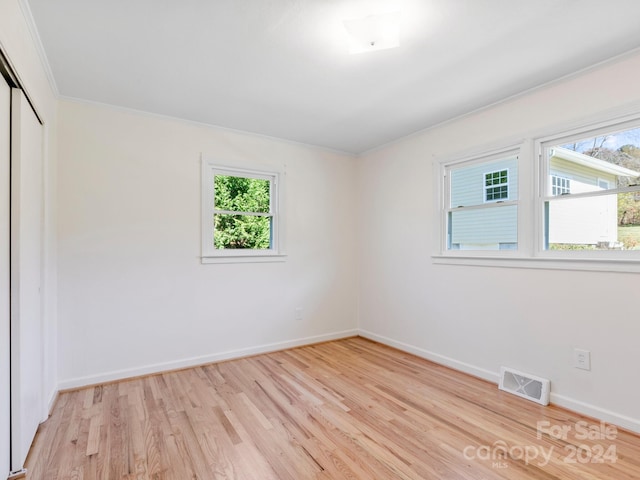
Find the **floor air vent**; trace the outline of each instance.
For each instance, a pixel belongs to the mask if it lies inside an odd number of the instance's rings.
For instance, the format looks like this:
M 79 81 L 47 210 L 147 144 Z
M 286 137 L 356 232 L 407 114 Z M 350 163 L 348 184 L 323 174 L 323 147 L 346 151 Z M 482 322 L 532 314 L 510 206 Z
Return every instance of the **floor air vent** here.
M 543 405 L 548 405 L 550 392 L 550 380 L 524 373 L 505 367 L 501 367 L 501 371 L 499 389 L 530 400 Z

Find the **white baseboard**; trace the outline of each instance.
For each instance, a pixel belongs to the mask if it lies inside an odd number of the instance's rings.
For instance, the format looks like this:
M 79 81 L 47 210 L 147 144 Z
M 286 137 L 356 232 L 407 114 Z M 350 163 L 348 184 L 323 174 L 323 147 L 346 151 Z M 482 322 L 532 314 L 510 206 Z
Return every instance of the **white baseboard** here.
M 355 336 L 359 335 L 356 329 L 342 331 L 285 341 L 211 354 L 174 361 L 160 363 L 133 368 L 120 370 L 60 381 L 57 387 L 59 391 L 70 390 L 92 385 L 163 372 L 234 359 L 308 345 Z
M 581 414 L 609 423 L 640 434 L 640 419 L 636 419 L 589 404 L 562 395 L 551 393 L 551 403 Z
M 363 337 L 377 342 L 382 344 L 387 345 L 417 356 L 471 375 L 477 377 L 490 381 L 497 384 L 499 380 L 499 373 L 490 371 L 467 363 L 458 361 L 452 358 L 439 354 L 383 336 L 364 330 L 359 330 L 359 335 Z
M 439 354 L 399 341 L 364 330 L 359 330 L 359 335 L 363 337 L 398 349 L 465 373 L 490 381 L 497 384 L 499 380 L 499 373 L 488 370 Z M 640 419 L 636 419 L 562 395 L 551 393 L 551 403 L 563 407 L 580 414 L 592 417 L 640 434 Z
M 48 415 L 46 416 L 50 416 L 53 410 L 53 408 L 57 399 L 59 394 L 59 389 L 55 389 L 50 392 L 50 393 L 48 401 L 46 406 Z

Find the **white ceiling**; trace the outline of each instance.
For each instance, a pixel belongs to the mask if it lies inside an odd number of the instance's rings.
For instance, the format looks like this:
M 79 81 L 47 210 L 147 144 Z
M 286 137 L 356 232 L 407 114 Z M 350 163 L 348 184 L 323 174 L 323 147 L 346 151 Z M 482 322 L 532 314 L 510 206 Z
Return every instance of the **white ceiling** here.
M 61 96 L 110 104 L 355 153 L 359 153 L 553 80 L 640 46 L 640 0 L 39 0 L 27 0 Z M 400 48 L 350 55 L 342 20 L 397 9 L 402 13 Z

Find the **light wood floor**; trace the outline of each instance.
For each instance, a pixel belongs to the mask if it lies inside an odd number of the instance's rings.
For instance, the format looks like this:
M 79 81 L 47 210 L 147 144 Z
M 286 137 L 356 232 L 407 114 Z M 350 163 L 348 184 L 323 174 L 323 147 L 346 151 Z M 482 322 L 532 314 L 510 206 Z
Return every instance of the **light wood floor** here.
M 50 419 L 42 425 L 27 462 L 29 480 L 88 479 L 253 479 L 257 480 L 356 479 L 541 479 L 620 480 L 640 478 L 640 437 L 621 430 L 598 433 L 599 423 L 555 407 L 544 407 L 499 391 L 496 386 L 359 337 L 100 386 L 61 394 Z M 592 439 L 581 440 L 584 427 L 592 425 Z M 563 438 L 554 438 L 545 432 L 559 433 L 562 427 L 570 429 Z M 538 435 L 537 423 L 547 421 L 545 431 Z M 550 461 L 542 459 L 551 451 Z

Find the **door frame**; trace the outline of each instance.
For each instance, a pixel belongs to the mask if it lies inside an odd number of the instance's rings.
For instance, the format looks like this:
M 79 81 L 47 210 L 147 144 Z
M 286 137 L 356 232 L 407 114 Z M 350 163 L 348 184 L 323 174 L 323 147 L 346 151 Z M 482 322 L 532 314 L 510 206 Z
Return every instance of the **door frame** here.
M 8 326 L 0 325 L 0 328 L 9 330 L 7 340 L 0 335 L 0 349 L 8 352 L 9 364 L 0 368 L 7 369 L 0 376 L 1 381 L 9 385 L 1 385 L 3 391 L 7 392 L 8 400 L 2 399 L 0 403 L 2 409 L 8 404 L 8 419 L 0 417 L 2 427 L 0 435 L 7 437 L 2 445 L 7 444 L 9 451 L 0 455 L 0 477 L 22 470 L 24 466 L 18 459 L 20 446 L 15 444 L 16 434 L 16 409 L 20 412 L 20 405 L 14 405 L 15 391 L 14 375 L 17 367 L 13 361 L 16 355 L 16 333 L 12 327 L 16 320 L 16 286 L 21 278 L 21 274 L 17 250 L 20 234 L 15 227 L 21 216 L 17 202 L 19 204 L 20 186 L 15 183 L 16 170 L 21 166 L 15 163 L 16 159 L 13 130 L 10 135 L 8 182 L 10 186 L 9 205 L 9 271 L 10 313 Z M 39 160 L 39 197 L 40 207 L 39 234 L 40 238 L 39 251 L 40 260 L 39 271 L 40 276 L 39 307 L 39 320 L 41 325 L 42 341 L 40 347 L 42 359 L 40 367 L 40 404 L 37 408 L 41 423 L 48 414 L 45 396 L 45 386 L 44 381 L 45 373 L 44 356 L 46 352 L 44 335 L 45 331 L 44 325 L 45 263 L 45 177 L 45 147 L 46 132 L 42 118 L 38 112 L 11 62 L 4 53 L 3 47 L 0 43 L 0 82 L 5 80 L 11 90 L 10 118 L 9 123 L 13 122 L 15 109 L 14 91 L 19 90 L 22 95 L 20 102 L 25 102 L 42 128 L 41 137 L 42 147 Z M 7 415 L 7 411 L 0 414 Z M 11 129 L 16 130 L 14 125 Z
M 11 105 L 11 95 L 12 87 L 3 70 L 3 63 L 0 57 L 0 87 L 4 90 L 6 84 L 6 93 L 3 92 L 2 104 L 7 106 L 6 111 L 0 111 L 2 130 L 0 137 L 2 148 L 0 152 L 0 191 L 2 195 L 0 202 L 0 272 L 2 276 L 0 283 L 0 303 L 2 310 L 0 314 L 0 390 L 2 394 L 0 401 L 0 478 L 11 470 L 11 370 L 10 366 L 11 350 L 11 152 L 10 145 Z M 6 140 L 6 150 L 3 144 Z

